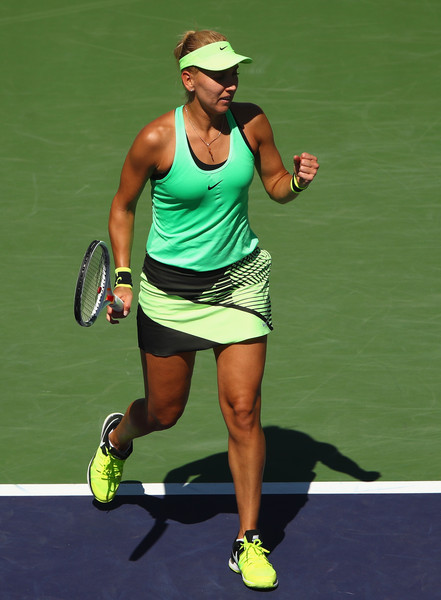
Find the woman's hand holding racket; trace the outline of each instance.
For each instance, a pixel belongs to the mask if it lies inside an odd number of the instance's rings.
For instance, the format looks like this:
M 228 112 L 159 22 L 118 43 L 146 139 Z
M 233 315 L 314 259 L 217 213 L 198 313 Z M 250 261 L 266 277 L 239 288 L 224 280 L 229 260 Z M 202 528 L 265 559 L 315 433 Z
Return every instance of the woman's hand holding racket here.
M 115 306 L 111 304 L 107 306 L 107 313 L 106 317 L 108 322 L 112 324 L 118 324 L 120 319 L 126 318 L 130 312 L 133 296 L 133 292 L 131 288 L 125 287 L 117 287 L 112 291 L 123 303 L 122 312 L 120 306 Z

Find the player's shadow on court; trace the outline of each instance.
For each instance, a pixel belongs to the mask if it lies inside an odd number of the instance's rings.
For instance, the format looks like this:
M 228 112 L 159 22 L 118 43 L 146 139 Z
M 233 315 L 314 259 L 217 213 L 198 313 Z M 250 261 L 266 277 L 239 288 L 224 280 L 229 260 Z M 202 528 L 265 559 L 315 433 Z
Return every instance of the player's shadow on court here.
M 315 440 L 307 434 L 274 426 L 264 427 L 267 444 L 267 455 L 264 482 L 303 482 L 304 486 L 298 494 L 263 495 L 260 525 L 266 547 L 271 551 L 283 540 L 286 526 L 293 520 L 307 501 L 309 485 L 315 478 L 314 467 L 320 462 L 335 471 L 341 472 L 361 481 L 374 481 L 380 477 L 380 473 L 363 469 L 351 459 L 341 454 L 335 446 Z M 137 482 L 130 482 L 131 496 L 118 495 L 111 504 L 97 506 L 105 510 L 113 509 L 125 504 L 137 504 L 150 513 L 155 522 L 151 529 L 130 555 L 130 560 L 135 561 L 143 556 L 163 534 L 170 521 L 188 524 L 205 522 L 219 514 L 238 513 L 234 495 L 223 495 L 211 496 L 186 494 L 185 483 L 227 483 L 232 481 L 228 465 L 227 452 L 213 455 L 184 465 L 169 472 L 165 479 L 165 496 L 160 498 L 144 494 L 141 484 Z M 167 486 L 173 485 L 174 491 L 177 483 L 182 485 L 182 495 L 167 495 Z

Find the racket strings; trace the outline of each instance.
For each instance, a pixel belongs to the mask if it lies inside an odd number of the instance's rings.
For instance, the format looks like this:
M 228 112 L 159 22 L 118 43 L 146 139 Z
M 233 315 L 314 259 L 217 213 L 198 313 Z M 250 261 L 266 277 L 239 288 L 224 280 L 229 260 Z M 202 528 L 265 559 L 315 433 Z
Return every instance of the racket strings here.
M 81 317 L 84 322 L 90 321 L 98 311 L 102 298 L 106 293 L 106 280 L 107 270 L 104 252 L 99 245 L 92 254 L 86 267 L 81 296 Z

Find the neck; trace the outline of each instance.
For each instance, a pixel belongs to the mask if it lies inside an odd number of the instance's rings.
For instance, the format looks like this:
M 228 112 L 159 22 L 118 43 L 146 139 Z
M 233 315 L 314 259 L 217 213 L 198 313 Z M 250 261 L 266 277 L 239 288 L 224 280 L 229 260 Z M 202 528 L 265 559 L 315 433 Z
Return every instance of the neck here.
M 184 107 L 187 117 L 189 124 L 196 135 L 203 143 L 208 151 L 212 161 L 215 162 L 214 156 L 210 146 L 219 139 L 223 131 L 224 123 L 225 119 L 225 115 L 221 115 L 221 123 L 216 127 L 212 122 L 205 129 L 198 124 L 194 123 L 192 119 L 194 117 L 190 113 L 189 106 L 188 108 L 186 104 Z M 214 137 L 208 138 L 213 133 L 215 133 Z
M 188 117 L 191 121 L 197 127 L 199 131 L 206 134 L 213 133 L 213 129 L 218 131 L 222 129 L 225 121 L 225 114 L 213 114 L 203 109 L 201 105 L 195 101 L 185 104 L 185 111 Z

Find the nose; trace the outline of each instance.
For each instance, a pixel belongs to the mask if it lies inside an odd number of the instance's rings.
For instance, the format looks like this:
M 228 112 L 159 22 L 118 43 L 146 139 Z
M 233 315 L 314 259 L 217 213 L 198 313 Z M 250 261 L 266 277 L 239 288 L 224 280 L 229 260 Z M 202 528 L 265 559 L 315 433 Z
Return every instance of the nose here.
M 230 78 L 229 79 L 226 83 L 225 87 L 226 91 L 236 92 L 238 85 L 237 75 L 235 78 L 234 76 Z
M 238 84 L 238 71 L 237 67 L 234 67 L 225 72 L 225 80 L 224 85 L 226 90 L 233 92 L 237 90 Z

